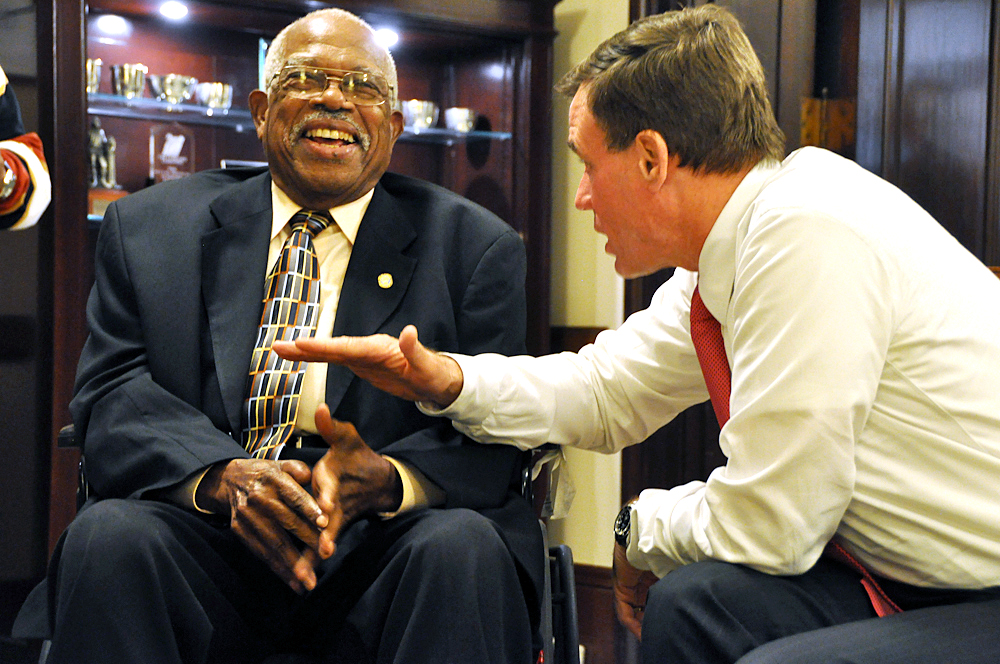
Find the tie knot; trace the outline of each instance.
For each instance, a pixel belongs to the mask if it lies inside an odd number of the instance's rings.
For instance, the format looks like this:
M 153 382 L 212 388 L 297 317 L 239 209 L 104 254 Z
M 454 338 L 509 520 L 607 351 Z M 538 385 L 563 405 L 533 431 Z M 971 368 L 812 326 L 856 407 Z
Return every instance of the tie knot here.
M 289 222 L 292 232 L 301 231 L 307 232 L 310 236 L 314 237 L 332 223 L 332 218 L 328 211 L 312 211 L 303 209 L 296 213 Z

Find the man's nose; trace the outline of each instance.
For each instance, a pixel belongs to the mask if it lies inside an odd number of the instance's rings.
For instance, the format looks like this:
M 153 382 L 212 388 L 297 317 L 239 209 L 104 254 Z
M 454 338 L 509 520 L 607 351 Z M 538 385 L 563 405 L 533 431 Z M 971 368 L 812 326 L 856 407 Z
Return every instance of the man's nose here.
M 321 93 L 314 97 L 325 105 L 340 108 L 350 103 L 343 91 L 341 87 L 342 80 L 330 76 L 327 81 L 327 85 Z
M 588 177 L 582 176 L 576 194 L 574 203 L 576 208 L 580 210 L 586 210 L 591 208 L 591 192 Z

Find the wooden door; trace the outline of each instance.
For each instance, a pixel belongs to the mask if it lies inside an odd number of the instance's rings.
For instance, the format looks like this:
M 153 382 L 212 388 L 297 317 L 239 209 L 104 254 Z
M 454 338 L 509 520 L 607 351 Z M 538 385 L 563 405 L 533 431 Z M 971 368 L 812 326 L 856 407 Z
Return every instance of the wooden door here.
M 967 248 L 989 265 L 1000 263 L 997 159 L 998 155 L 997 118 L 997 28 L 994 24 L 997 3 L 990 0 L 969 0 L 954 3 L 929 0 L 861 0 L 858 91 L 857 162 L 901 188 L 939 220 Z

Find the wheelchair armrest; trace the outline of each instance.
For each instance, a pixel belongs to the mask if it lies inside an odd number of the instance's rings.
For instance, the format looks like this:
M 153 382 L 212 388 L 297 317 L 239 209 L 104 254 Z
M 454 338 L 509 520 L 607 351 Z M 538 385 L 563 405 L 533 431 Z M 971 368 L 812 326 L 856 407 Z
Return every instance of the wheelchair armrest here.
M 77 435 L 73 423 L 60 428 L 56 443 L 58 448 L 63 449 L 71 449 L 75 448 L 80 450 L 81 454 L 78 467 L 78 483 L 76 495 L 76 507 L 79 510 L 90 495 L 91 491 L 86 478 L 85 464 L 85 460 L 82 454 L 82 441 Z
M 77 448 L 81 447 L 80 442 L 77 438 L 74 424 L 70 424 L 60 428 L 57 438 L 57 447 L 62 448 Z

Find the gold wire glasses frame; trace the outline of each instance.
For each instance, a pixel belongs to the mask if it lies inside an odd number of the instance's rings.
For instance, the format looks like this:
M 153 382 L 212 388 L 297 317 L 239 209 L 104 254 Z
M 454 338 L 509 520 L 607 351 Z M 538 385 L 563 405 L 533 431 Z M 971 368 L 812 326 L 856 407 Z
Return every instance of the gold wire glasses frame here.
M 331 80 L 338 82 L 338 86 L 345 99 L 357 105 L 368 106 L 377 106 L 386 102 L 392 89 L 385 77 L 373 73 L 321 68 L 299 65 L 287 65 L 271 78 L 277 79 L 279 90 L 290 96 L 306 99 L 324 94 Z

